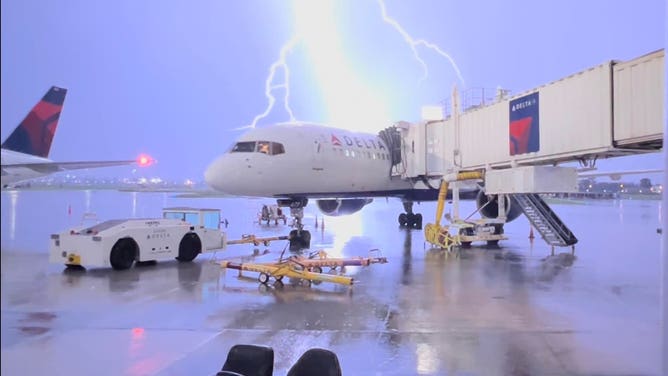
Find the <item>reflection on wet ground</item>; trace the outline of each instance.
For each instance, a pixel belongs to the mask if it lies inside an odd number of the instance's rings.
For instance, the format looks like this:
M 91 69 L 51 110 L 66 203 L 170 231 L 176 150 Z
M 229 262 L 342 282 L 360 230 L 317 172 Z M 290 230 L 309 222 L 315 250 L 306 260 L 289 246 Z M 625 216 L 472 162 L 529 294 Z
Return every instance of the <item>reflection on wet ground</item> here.
M 581 240 L 573 256 L 568 248 L 551 255 L 549 247 L 537 240 L 531 245 L 527 238 L 529 227 L 523 217 L 505 227 L 509 239 L 499 248 L 476 247 L 448 252 L 427 248 L 421 232 L 397 229 L 393 219 L 400 210 L 400 204 L 373 203 L 351 218 L 326 218 L 327 227 L 313 232 L 313 249 L 326 249 L 335 256 L 365 256 L 370 249 L 379 248 L 388 259 L 388 264 L 346 268 L 358 283 L 352 287 L 324 284 L 307 287 L 294 280 L 281 285 L 258 285 L 256 274 L 220 269 L 211 255 L 202 255 L 193 263 L 166 262 L 142 265 L 123 271 L 101 269 L 72 270 L 47 263 L 46 245 L 49 233 L 66 227 L 54 213 L 54 221 L 32 219 L 28 208 L 13 214 L 5 212 L 3 195 L 1 362 L 2 374 L 149 375 L 216 374 L 232 345 L 242 343 L 268 345 L 275 350 L 275 375 L 282 375 L 308 348 L 321 347 L 337 352 L 344 375 L 376 374 L 391 375 L 524 375 L 659 374 L 659 239 L 655 233 L 657 205 L 651 203 L 633 204 L 555 205 L 555 209 Z M 279 242 L 271 244 L 268 254 L 242 245 L 216 254 L 215 259 L 271 260 L 277 258 L 285 246 Z M 230 219 L 230 233 L 282 234 L 287 228 L 252 224 L 252 215 Z M 256 213 L 259 202 L 227 202 L 226 213 Z M 48 207 L 51 199 L 37 196 L 33 205 Z M 5 224 L 5 215 L 18 218 L 11 228 Z M 165 200 L 161 197 L 152 204 L 158 213 Z M 433 206 L 422 204 L 421 212 L 433 214 Z M 5 241 L 5 233 L 16 230 L 13 241 Z M 196 203 L 192 206 L 216 206 L 211 203 Z M 28 233 L 36 240 L 29 244 Z

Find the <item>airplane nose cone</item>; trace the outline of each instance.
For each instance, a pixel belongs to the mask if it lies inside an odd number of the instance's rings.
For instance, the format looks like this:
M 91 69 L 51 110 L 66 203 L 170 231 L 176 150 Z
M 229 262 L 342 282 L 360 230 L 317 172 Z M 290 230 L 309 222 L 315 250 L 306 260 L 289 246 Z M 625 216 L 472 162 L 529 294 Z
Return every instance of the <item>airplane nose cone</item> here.
M 218 190 L 223 190 L 223 186 L 225 173 L 224 168 L 225 164 L 224 161 L 224 157 L 219 157 L 212 162 L 206 169 L 204 174 L 204 178 L 207 185 L 212 188 Z

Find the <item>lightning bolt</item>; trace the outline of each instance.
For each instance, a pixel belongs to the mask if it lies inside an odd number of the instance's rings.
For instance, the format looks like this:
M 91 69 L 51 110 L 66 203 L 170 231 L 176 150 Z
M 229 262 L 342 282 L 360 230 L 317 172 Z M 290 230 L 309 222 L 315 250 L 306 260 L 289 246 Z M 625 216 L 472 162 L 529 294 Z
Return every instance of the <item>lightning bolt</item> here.
M 458 78 L 464 87 L 465 86 L 465 82 L 460 70 L 452 57 L 441 49 L 438 45 L 434 44 L 423 39 L 416 39 L 409 35 L 407 31 L 394 19 L 388 16 L 384 0 L 377 0 L 378 3 L 381 9 L 381 15 L 384 22 L 392 26 L 402 36 L 413 52 L 414 57 L 422 67 L 423 71 L 423 76 L 420 81 L 425 80 L 428 76 L 428 69 L 427 65 L 421 57 L 416 47 L 421 45 L 432 50 L 449 61 L 456 73 Z
M 284 107 L 290 118 L 289 121 L 292 122 L 297 121 L 289 104 L 290 92 L 290 83 L 289 85 L 290 70 L 286 60 L 288 54 L 292 52 L 292 51 L 299 41 L 299 37 L 295 35 L 283 45 L 280 51 L 279 58 L 270 66 L 269 73 L 265 82 L 265 96 L 269 102 L 264 112 L 255 116 L 251 124 L 237 129 L 252 128 L 256 128 L 257 122 L 266 117 L 271 111 L 275 103 L 276 99 L 272 93 L 274 89 L 284 88 L 284 98 L 283 96 Z M 284 74 L 284 83 L 273 84 L 276 73 L 280 69 L 282 69 Z
M 265 82 L 265 96 L 267 99 L 267 106 L 263 112 L 255 116 L 251 124 L 237 129 L 255 128 L 258 122 L 269 115 L 275 104 L 276 98 L 272 92 L 277 89 L 284 89 L 283 102 L 285 110 L 289 116 L 289 122 L 295 122 L 296 119 L 289 103 L 290 97 L 290 71 L 287 61 L 287 57 L 293 50 L 297 44 L 304 41 L 303 36 L 311 36 L 310 29 L 319 25 L 313 23 L 306 23 L 309 29 L 298 31 L 286 42 L 281 46 L 279 57 L 270 67 L 268 75 Z M 418 50 L 418 46 L 422 46 L 434 51 L 439 55 L 449 61 L 462 85 L 466 85 L 460 70 L 452 57 L 435 44 L 422 39 L 415 39 L 394 19 L 388 16 L 384 0 L 377 0 L 381 10 L 381 16 L 384 22 L 392 26 L 403 38 L 410 47 L 414 57 L 422 67 L 423 75 L 420 81 L 427 79 L 429 72 L 427 65 L 420 55 Z M 296 0 L 295 3 L 299 7 L 308 11 L 308 7 L 312 5 L 306 0 Z M 283 82 L 275 83 L 277 71 L 282 70 L 284 77 Z M 340 93 L 345 97 L 348 93 Z M 310 34 L 300 34 L 308 31 Z M 334 69 L 341 69 L 341 67 L 334 67 Z M 334 101 L 337 98 L 329 98 Z M 343 77 L 347 77 L 346 73 Z

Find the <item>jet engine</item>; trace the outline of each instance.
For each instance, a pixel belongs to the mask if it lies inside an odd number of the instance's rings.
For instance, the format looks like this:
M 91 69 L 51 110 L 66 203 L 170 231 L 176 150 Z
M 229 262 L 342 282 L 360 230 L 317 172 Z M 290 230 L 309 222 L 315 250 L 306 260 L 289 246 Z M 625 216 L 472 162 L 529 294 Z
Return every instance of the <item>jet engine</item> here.
M 372 199 L 322 199 L 316 201 L 317 206 L 323 214 L 330 216 L 348 215 L 359 211 L 366 205 L 372 202 Z
M 476 200 L 477 206 L 480 210 L 481 215 L 487 218 L 497 218 L 499 209 L 498 202 L 498 195 L 486 195 L 484 190 L 480 190 L 477 195 Z M 518 217 L 523 212 L 515 200 L 512 199 L 506 194 L 505 199 L 506 222 L 510 222 Z

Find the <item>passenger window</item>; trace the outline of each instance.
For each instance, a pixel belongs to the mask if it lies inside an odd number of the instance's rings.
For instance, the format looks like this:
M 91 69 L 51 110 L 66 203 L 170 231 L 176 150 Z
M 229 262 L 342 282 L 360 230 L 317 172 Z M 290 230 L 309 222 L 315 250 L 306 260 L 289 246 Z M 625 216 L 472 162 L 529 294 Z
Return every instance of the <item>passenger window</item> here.
M 234 146 L 231 151 L 232 152 L 254 152 L 255 150 L 255 146 L 256 142 L 239 142 L 234 145 Z
M 270 153 L 270 143 L 265 141 L 261 141 L 257 142 L 257 151 L 261 153 L 268 154 Z
M 270 144 L 272 145 L 271 155 L 276 155 L 285 153 L 284 146 L 280 143 L 278 143 L 274 142 Z

